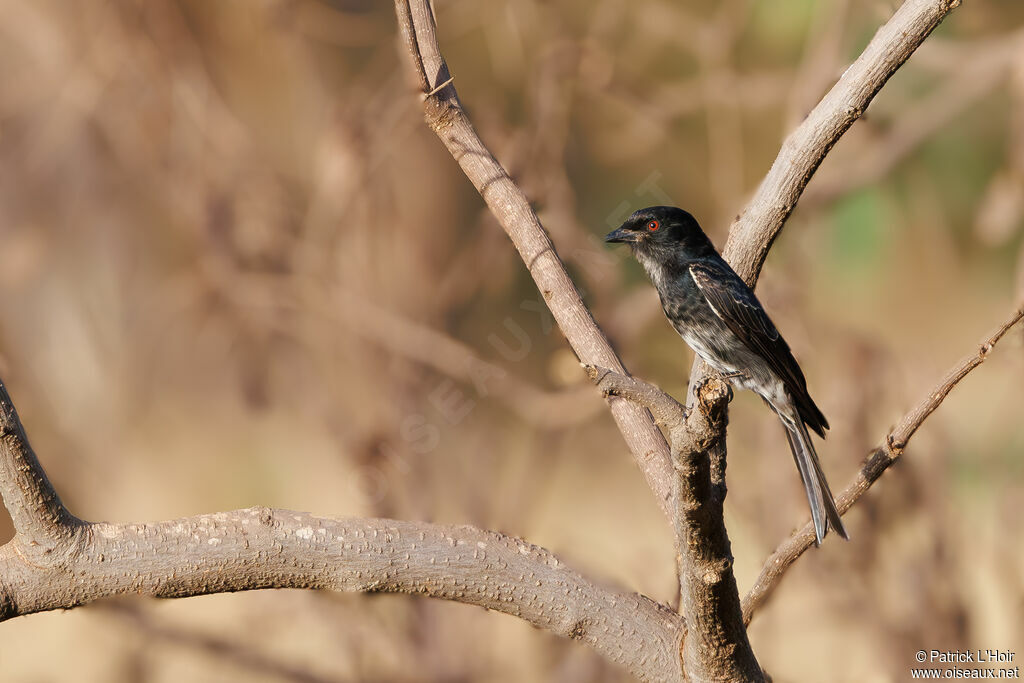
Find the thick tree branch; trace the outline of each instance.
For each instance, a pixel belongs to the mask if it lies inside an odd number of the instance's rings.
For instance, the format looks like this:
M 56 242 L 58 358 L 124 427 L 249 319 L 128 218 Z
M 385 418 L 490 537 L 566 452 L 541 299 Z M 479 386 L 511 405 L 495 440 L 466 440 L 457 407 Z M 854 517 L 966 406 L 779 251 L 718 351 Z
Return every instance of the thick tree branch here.
M 512 537 L 467 526 L 449 526 L 381 519 L 327 519 L 293 511 L 254 508 L 154 523 L 86 525 L 77 547 L 51 562 L 25 559 L 23 543 L 12 541 L 0 549 L 0 620 L 46 610 L 70 608 L 112 595 L 135 594 L 169 598 L 265 588 L 311 588 L 361 592 L 393 592 L 417 594 L 472 604 L 511 614 L 559 635 L 586 642 L 603 655 L 648 680 L 672 677 L 682 624 L 677 613 L 644 597 L 604 588 L 584 579 L 546 550 Z
M 732 392 L 724 382 L 716 378 L 700 385 L 694 393 L 695 401 L 688 415 L 685 427 L 686 439 L 671 438 L 672 456 L 676 474 L 674 494 L 678 505 L 675 525 L 681 599 L 680 604 L 688 629 L 682 652 L 684 669 L 692 681 L 736 681 L 763 682 L 764 677 L 749 642 L 743 621 L 737 584 L 733 570 L 734 561 L 724 519 L 727 404 Z
M 677 654 L 683 629 L 679 614 L 642 596 L 602 587 L 581 577 L 547 550 L 512 537 L 467 526 L 450 526 L 382 519 L 328 519 L 294 511 L 254 508 L 152 523 L 85 523 L 65 511 L 33 452 L 1 381 L 3 447 L 0 451 L 0 485 L 18 534 L 0 549 L 0 621 L 41 611 L 70 608 L 117 594 L 177 597 L 266 588 L 315 588 L 362 592 L 402 592 L 458 601 L 508 613 L 554 633 L 583 641 L 644 680 L 670 680 L 678 675 Z
M 982 341 L 977 351 L 963 358 L 924 399 L 915 406 L 883 440 L 881 444 L 868 456 L 856 478 L 836 500 L 838 509 L 843 514 L 860 499 L 872 485 L 902 454 L 911 437 L 923 423 L 939 406 L 957 384 L 973 370 L 983 363 L 992 349 L 1007 332 L 1024 317 L 1024 306 L 1016 311 L 997 331 Z M 756 611 L 773 592 L 788 569 L 814 542 L 813 525 L 809 522 L 780 545 L 766 561 L 756 581 L 743 601 L 744 622 L 748 624 Z
M 624 366 L 593 319 L 526 197 L 484 145 L 463 110 L 437 42 L 434 18 L 428 0 L 396 0 L 396 12 L 408 55 L 424 95 L 426 120 L 462 168 L 516 247 L 566 339 L 581 361 L 625 373 Z M 671 471 L 668 446 L 646 411 L 628 401 L 609 397 L 610 411 L 663 511 L 671 518 Z

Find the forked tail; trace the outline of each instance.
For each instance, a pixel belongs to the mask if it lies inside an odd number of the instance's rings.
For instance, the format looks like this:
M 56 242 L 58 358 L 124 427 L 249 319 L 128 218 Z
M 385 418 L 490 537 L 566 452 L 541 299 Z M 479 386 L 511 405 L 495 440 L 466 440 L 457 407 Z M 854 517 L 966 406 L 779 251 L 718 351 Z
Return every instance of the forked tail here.
M 810 506 L 816 539 L 816 545 L 820 546 L 830 527 L 845 539 L 849 538 L 842 521 L 809 434 L 802 420 L 798 417 L 794 420 L 780 414 L 787 436 L 788 441 L 802 479 Z

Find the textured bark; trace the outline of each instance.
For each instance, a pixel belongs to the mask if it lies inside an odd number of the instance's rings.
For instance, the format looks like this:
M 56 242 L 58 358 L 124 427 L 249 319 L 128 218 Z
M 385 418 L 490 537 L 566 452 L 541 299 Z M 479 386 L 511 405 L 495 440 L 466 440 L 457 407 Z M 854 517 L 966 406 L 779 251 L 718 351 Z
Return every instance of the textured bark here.
M 679 507 L 676 519 L 677 552 L 680 556 L 681 609 L 688 629 L 683 648 L 683 667 L 691 681 L 737 681 L 762 682 L 764 677 L 751 647 L 743 621 L 738 589 L 733 569 L 734 560 L 724 521 L 723 507 L 725 495 L 725 435 L 729 389 L 723 382 L 715 380 L 703 385 L 697 392 L 696 410 L 691 410 L 684 431 L 687 438 L 671 437 L 672 453 L 676 471 L 676 497 Z
M 40 611 L 75 607 L 107 596 L 129 593 L 168 598 L 263 588 L 311 588 L 361 592 L 393 592 L 418 594 L 472 604 L 518 616 L 541 628 L 589 644 L 607 658 L 623 665 L 641 679 L 670 680 L 683 624 L 677 613 L 642 596 L 603 588 L 581 577 L 549 552 L 522 540 L 467 526 L 448 526 L 381 519 L 326 519 L 292 511 L 254 508 L 161 522 L 138 524 L 76 524 L 73 543 L 61 553 L 44 552 L 20 536 L 0 549 L 0 620 Z
M 748 640 L 733 568 L 733 555 L 724 522 L 723 507 L 725 496 L 725 450 L 724 435 L 730 389 L 718 379 L 704 383 L 696 392 L 695 409 L 688 411 L 671 397 L 645 382 L 600 368 L 586 365 L 586 372 L 602 391 L 629 399 L 650 410 L 660 426 L 668 432 L 675 473 L 674 492 L 678 507 L 674 525 L 682 611 L 687 629 L 681 652 L 682 665 L 688 679 L 694 681 L 763 681 L 764 677 Z
M 70 546 L 79 534 L 82 523 L 67 510 L 43 469 L 30 445 L 6 387 L 0 381 L 0 494 L 17 533 L 32 539 L 34 552 L 52 552 Z

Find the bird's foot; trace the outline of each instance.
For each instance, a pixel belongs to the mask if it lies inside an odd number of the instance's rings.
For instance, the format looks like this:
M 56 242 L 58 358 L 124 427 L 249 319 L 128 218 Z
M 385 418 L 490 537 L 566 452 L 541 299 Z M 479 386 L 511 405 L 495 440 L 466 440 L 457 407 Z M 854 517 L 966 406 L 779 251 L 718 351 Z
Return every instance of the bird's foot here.
M 734 394 L 730 379 L 744 376 L 742 372 L 724 373 L 718 373 L 718 378 L 713 375 L 703 377 L 694 387 L 694 395 L 700 397 L 708 383 L 716 379 L 721 379 L 726 389 L 726 400 L 728 404 L 733 400 Z
M 746 378 L 746 374 L 742 370 L 727 372 L 719 372 L 720 376 L 727 386 L 728 395 L 727 400 L 730 404 L 733 399 L 734 395 L 733 391 L 732 380 L 737 379 L 742 379 Z

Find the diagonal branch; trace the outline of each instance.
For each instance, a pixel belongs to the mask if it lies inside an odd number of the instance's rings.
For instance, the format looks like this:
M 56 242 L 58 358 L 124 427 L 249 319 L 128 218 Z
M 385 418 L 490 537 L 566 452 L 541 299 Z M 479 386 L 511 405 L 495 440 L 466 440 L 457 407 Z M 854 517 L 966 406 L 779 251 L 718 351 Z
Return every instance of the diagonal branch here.
M 910 439 L 927 418 L 934 412 L 958 383 L 985 361 L 993 348 L 1010 329 L 1024 318 L 1024 306 L 1016 311 L 997 331 L 982 341 L 977 351 L 963 358 L 924 399 L 902 418 L 898 425 L 883 439 L 882 443 L 868 456 L 855 480 L 836 500 L 838 509 L 843 514 L 858 501 L 881 475 L 899 458 Z M 814 542 L 813 525 L 809 522 L 780 545 L 766 561 L 756 581 L 743 601 L 744 622 L 748 624 L 756 611 L 773 592 L 788 569 Z
M 939 24 L 951 10 L 959 6 L 961 0 L 906 0 L 885 25 L 880 28 L 863 52 L 846 70 L 838 81 L 795 130 L 787 136 L 775 161 L 748 205 L 733 224 L 723 254 L 738 274 L 753 286 L 771 246 L 821 162 L 839 139 L 865 111 L 876 94 Z
M 794 131 L 787 136 L 774 163 L 746 208 L 731 226 L 723 255 L 738 274 L 754 287 L 771 246 L 795 207 L 806 186 L 822 161 L 839 139 L 864 112 L 874 97 L 894 73 L 899 69 L 949 12 L 960 4 L 960 0 L 907 0 L 877 32 L 863 52 L 846 70 L 837 82 Z M 697 388 L 707 380 L 712 371 L 697 357 L 692 364 L 687 404 L 693 406 Z
M 424 96 L 425 116 L 428 124 L 444 144 L 478 191 L 515 246 L 568 342 L 581 361 L 625 373 L 625 368 L 587 308 L 526 197 L 482 142 L 463 110 L 437 42 L 434 18 L 428 0 L 396 0 L 396 13 L 410 61 Z M 668 446 L 647 411 L 627 401 L 610 396 L 610 410 L 624 438 L 663 511 L 671 518 L 671 471 Z
M 47 552 L 68 541 L 79 529 L 81 522 L 68 511 L 49 481 L 26 437 L 24 429 L 5 386 L 0 381 L 0 492 L 5 506 L 11 516 L 17 536 L 32 539 L 35 546 Z

